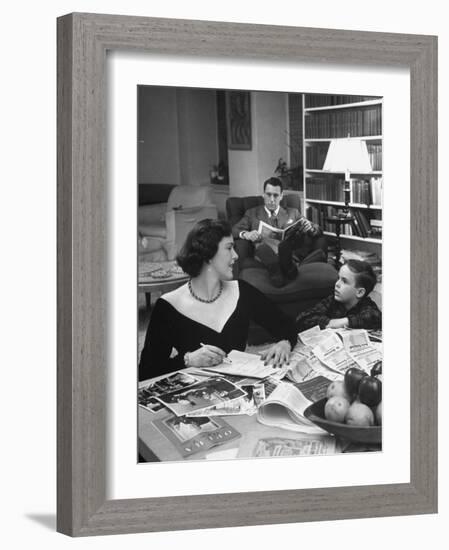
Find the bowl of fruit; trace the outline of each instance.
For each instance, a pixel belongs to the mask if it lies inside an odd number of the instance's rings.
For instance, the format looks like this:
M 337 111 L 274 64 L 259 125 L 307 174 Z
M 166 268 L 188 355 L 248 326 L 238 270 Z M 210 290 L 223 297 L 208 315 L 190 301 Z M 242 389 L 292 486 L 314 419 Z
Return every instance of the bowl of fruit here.
M 347 370 L 344 376 L 344 380 L 331 382 L 327 389 L 326 397 L 310 405 L 304 412 L 304 416 L 321 428 L 334 435 L 352 442 L 370 444 L 380 444 L 382 439 L 382 386 L 381 363 L 377 363 L 371 370 L 370 375 L 360 369 L 354 367 Z

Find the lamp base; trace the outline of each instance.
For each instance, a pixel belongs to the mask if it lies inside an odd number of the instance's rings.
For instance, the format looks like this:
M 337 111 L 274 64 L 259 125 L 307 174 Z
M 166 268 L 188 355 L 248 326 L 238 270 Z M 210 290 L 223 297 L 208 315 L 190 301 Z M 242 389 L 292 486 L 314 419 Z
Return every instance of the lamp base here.
M 348 210 L 344 209 L 345 210 L 339 211 L 336 215 L 337 217 L 341 219 L 351 218 L 352 217 L 350 212 L 348 208 Z

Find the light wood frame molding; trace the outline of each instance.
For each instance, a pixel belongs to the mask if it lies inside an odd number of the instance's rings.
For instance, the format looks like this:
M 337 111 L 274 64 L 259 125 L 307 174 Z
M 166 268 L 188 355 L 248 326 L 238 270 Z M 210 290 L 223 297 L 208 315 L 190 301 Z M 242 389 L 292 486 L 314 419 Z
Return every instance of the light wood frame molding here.
M 75 13 L 58 18 L 58 397 L 58 439 L 57 530 L 72 536 L 206 528 L 432 513 L 437 511 L 437 38 L 433 36 L 353 31 Z M 105 132 L 106 128 L 106 54 L 107 50 L 134 50 L 140 52 L 298 61 L 340 63 L 378 64 L 409 68 L 411 73 L 411 366 L 411 483 L 300 490 L 291 490 L 120 500 L 106 500 L 106 421 L 104 388 L 108 362 L 106 342 L 106 299 L 107 295 L 106 208 L 107 197 Z

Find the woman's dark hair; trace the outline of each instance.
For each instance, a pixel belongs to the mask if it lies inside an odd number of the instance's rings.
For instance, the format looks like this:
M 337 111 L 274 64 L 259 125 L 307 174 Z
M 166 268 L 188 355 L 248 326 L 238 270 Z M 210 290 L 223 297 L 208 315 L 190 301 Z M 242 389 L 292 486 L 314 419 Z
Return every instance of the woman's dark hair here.
M 346 261 L 344 265 L 346 265 L 355 276 L 357 286 L 365 289 L 365 296 L 369 295 L 373 289 L 376 284 L 377 280 L 376 276 L 370 264 L 364 261 L 352 259 Z
M 177 263 L 186 273 L 192 277 L 198 276 L 204 264 L 213 258 L 217 252 L 220 241 L 225 237 L 231 236 L 231 226 L 227 221 L 223 220 L 204 219 L 197 223 L 188 234 L 182 248 L 176 258 Z

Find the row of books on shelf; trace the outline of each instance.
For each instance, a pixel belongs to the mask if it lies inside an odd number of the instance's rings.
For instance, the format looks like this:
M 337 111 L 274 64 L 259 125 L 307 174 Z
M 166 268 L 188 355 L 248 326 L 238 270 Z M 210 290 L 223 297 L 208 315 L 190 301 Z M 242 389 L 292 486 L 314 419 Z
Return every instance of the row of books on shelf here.
M 382 144 L 378 143 L 367 143 L 367 149 L 370 162 L 373 171 L 382 171 Z
M 355 103 L 376 99 L 378 98 L 370 96 L 352 95 L 339 95 L 317 94 L 305 94 L 305 107 L 308 108 L 339 105 Z
M 335 202 L 344 202 L 344 178 L 336 175 L 321 175 L 317 177 L 307 177 L 306 182 L 306 195 L 307 199 L 328 201 Z M 351 179 L 351 187 L 350 202 L 354 204 L 363 204 L 369 206 L 382 206 L 382 177 L 371 177 L 369 180 L 365 179 Z
M 343 177 L 332 175 L 333 176 L 308 177 L 306 181 L 306 193 L 307 199 L 324 200 L 335 202 L 344 202 L 344 187 L 345 181 Z
M 355 208 L 351 210 L 351 216 L 355 219 L 341 227 L 341 235 L 354 236 L 364 238 L 368 238 L 382 239 L 382 220 L 374 217 L 370 217 L 360 209 Z M 307 207 L 306 212 L 307 218 L 314 223 L 318 224 L 325 231 L 335 233 L 335 225 L 326 219 L 337 214 L 339 209 L 332 206 L 321 205 Z
M 306 156 L 306 165 L 309 170 L 322 170 L 324 166 L 329 148 L 330 142 L 316 142 L 312 143 L 308 143 L 305 150 Z M 366 143 L 367 149 L 372 171 L 382 171 L 382 144 L 378 143 Z
M 377 136 L 382 134 L 382 118 L 381 105 L 374 105 L 376 106 L 361 107 L 348 110 L 317 112 L 308 113 L 305 119 L 305 135 L 306 139 L 335 138 L 351 136 Z
M 326 159 L 330 143 L 331 142 L 317 142 L 313 143 L 308 143 L 305 150 L 306 156 L 306 164 L 307 168 L 311 169 L 315 169 L 322 170 Z
M 351 202 L 357 204 L 363 204 L 377 206 L 382 206 L 382 177 L 372 177 L 368 180 L 362 179 L 351 179 Z

